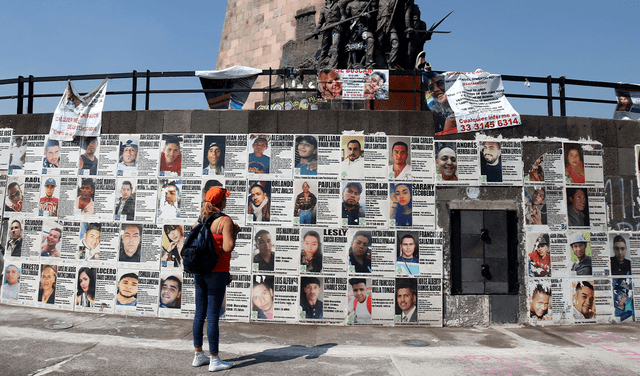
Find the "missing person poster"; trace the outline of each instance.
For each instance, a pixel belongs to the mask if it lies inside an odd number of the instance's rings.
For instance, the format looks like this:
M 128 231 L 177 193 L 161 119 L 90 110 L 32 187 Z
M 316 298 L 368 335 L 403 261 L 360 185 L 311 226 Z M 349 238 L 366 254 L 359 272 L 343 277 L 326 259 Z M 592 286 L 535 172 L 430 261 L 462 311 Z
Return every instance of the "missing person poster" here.
M 291 180 L 274 180 L 270 182 L 261 182 L 257 184 L 266 183 L 270 188 L 270 197 L 271 202 L 270 213 L 270 217 L 269 221 L 273 223 L 282 223 L 291 224 L 293 220 L 294 205 L 293 201 L 294 195 L 294 182 Z M 252 212 L 254 213 L 259 210 L 259 205 L 256 204 L 254 199 L 252 202 Z M 252 187 L 257 182 L 250 182 Z
M 350 211 L 350 207 L 355 206 L 350 204 L 345 200 L 351 200 L 354 205 L 357 201 L 359 207 L 361 205 L 359 200 L 351 197 L 355 187 L 348 192 L 346 188 L 348 184 L 344 185 L 345 189 L 342 189 L 343 184 L 339 181 L 322 180 L 317 182 L 316 224 L 332 227 L 339 226 L 343 219 L 345 214 L 345 210 Z M 337 215 L 342 211 L 342 216 Z M 358 215 L 361 212 L 357 210 Z M 313 210 L 312 212 L 312 220 L 313 218 Z M 294 217 L 294 225 L 295 221 L 296 217 Z M 357 212 L 353 211 L 354 215 Z M 350 217 L 347 214 L 347 219 Z
M 634 293 L 634 282 L 632 278 L 612 278 L 613 300 L 613 314 L 611 318 L 615 323 L 629 322 L 633 322 L 635 318 L 634 300 L 636 295 Z
M 532 279 L 528 281 L 527 290 L 527 303 L 529 310 L 529 321 L 531 325 L 546 325 L 554 323 L 554 305 L 557 307 L 561 301 L 556 291 L 552 290 L 552 281 L 560 281 L 562 280 L 540 279 Z M 562 316 L 560 311 L 556 313 L 558 317 Z M 555 300 L 552 296 L 557 297 L 557 303 Z
M 409 183 L 399 183 L 389 183 L 390 218 L 389 225 L 392 228 L 412 228 L 421 229 L 434 228 L 436 219 L 435 194 L 435 184 Z
M 248 183 L 249 195 L 247 205 L 247 223 L 266 222 L 289 224 L 293 222 L 292 218 L 293 212 L 293 181 L 289 180 L 259 181 L 250 181 Z
M 273 276 L 259 275 L 253 274 L 252 295 L 253 307 L 251 313 L 251 320 L 271 320 L 274 322 L 296 322 L 298 318 L 299 282 L 299 277 L 295 276 L 287 276 L 281 275 Z
M 8 175 L 24 175 L 24 171 L 26 159 L 26 151 L 28 143 L 28 136 L 24 135 L 25 136 L 12 136 L 11 147 L 9 151 L 9 164 Z
M 395 276 L 396 256 L 396 244 L 395 231 L 389 230 L 376 230 L 370 231 L 371 239 L 370 245 L 371 251 L 371 275 L 377 277 L 391 277 Z
M 450 142 L 436 142 L 436 181 L 438 185 L 469 184 L 475 185 L 479 182 L 480 175 L 478 145 L 476 141 L 454 141 Z
M 418 323 L 422 325 L 442 327 L 443 315 L 442 278 L 418 278 L 418 297 L 416 302 L 418 314 Z M 400 301 L 400 296 L 396 298 Z
M 43 220 L 40 244 L 40 250 L 41 262 L 51 262 L 48 260 L 54 260 L 58 265 L 71 263 L 75 264 L 75 252 L 71 249 L 66 249 L 64 255 L 62 252 L 62 240 L 64 236 L 73 237 L 72 233 L 65 233 L 62 228 L 62 224 L 53 220 Z
M 395 279 L 391 278 L 384 279 L 380 278 L 373 278 L 371 279 L 372 307 L 372 319 L 371 323 L 374 325 L 385 326 L 393 325 L 395 318 L 395 308 L 397 304 L 395 289 Z
M 382 182 L 365 182 L 364 185 L 366 201 L 365 212 L 365 223 L 359 223 L 359 225 L 366 226 L 372 228 L 389 228 L 389 223 L 387 215 L 390 211 L 389 206 L 389 184 Z M 404 209 L 400 208 L 395 211 L 402 213 Z M 396 217 L 397 220 L 400 217 Z
M 315 273 L 322 273 L 323 275 L 338 276 L 346 275 L 347 269 L 347 256 L 345 252 L 345 245 L 348 241 L 347 233 L 347 229 L 339 228 L 331 228 L 303 229 L 301 232 L 302 247 L 303 253 L 308 253 L 307 248 L 312 248 L 316 239 L 316 234 L 321 235 L 322 239 L 319 243 L 317 253 L 320 252 L 321 257 L 315 256 L 313 258 L 318 257 L 317 260 L 322 260 L 321 268 L 309 261 L 309 256 L 304 257 L 301 253 L 300 270 L 300 274 Z M 316 265 L 319 262 L 315 261 Z
M 8 170 L 10 166 L 11 157 L 12 153 L 11 152 L 13 148 L 13 128 L 0 128 L 0 170 Z
M 47 139 L 47 135 L 29 135 L 27 143 L 23 172 L 24 175 L 31 176 L 39 175 L 43 173 L 44 165 L 49 166 L 45 153 L 45 146 Z
M 58 265 L 54 263 L 49 263 L 45 264 L 40 264 L 39 266 L 40 275 L 38 287 L 38 295 L 36 305 L 36 307 L 43 308 L 59 308 L 55 306 L 56 302 L 56 298 L 58 274 Z
M 291 275 L 297 275 L 299 267 L 300 247 L 300 228 L 295 228 L 275 227 L 275 263 L 274 270 L 278 276 L 284 274 Z M 264 235 L 261 239 L 264 239 Z
M 637 233 L 610 232 L 608 235 L 608 247 L 606 252 L 609 257 L 611 272 L 611 276 L 623 276 L 636 274 L 640 274 L 640 239 Z
M 426 258 L 426 247 L 421 247 L 420 243 L 425 243 L 426 239 L 420 239 L 419 233 L 415 231 L 396 231 L 396 260 L 395 262 L 396 276 L 419 276 L 421 273 L 420 267 L 421 251 L 423 252 L 422 258 Z M 431 262 L 433 258 L 436 254 L 431 254 Z M 426 232 L 421 233 L 426 236 Z
M 224 213 L 231 217 L 234 222 L 241 226 L 246 225 L 247 203 L 247 191 L 248 189 L 246 180 L 226 180 L 224 183 L 224 188 L 230 191 L 230 195 L 227 199 L 227 205 Z M 203 194 L 206 195 L 206 193 L 212 186 L 222 184 L 215 180 L 208 180 L 205 178 L 203 182 Z
M 615 110 L 613 114 L 613 119 L 630 120 L 640 120 L 640 91 L 615 90 L 615 94 L 617 99 L 617 104 Z
M 137 152 L 137 157 L 134 162 L 135 166 L 137 169 L 137 176 L 142 177 L 148 177 L 159 176 L 159 164 L 158 151 L 160 148 L 161 142 L 161 138 L 167 136 L 158 134 L 139 134 L 139 144 Z M 181 156 L 178 152 L 173 154 L 176 155 L 176 160 L 179 159 L 181 163 Z M 175 144 L 170 143 L 173 147 L 175 152 Z M 172 138 L 171 142 L 179 142 Z M 131 156 L 131 152 L 123 155 Z M 166 144 L 166 140 L 161 143 Z
M 569 244 L 568 234 L 563 232 L 557 233 L 549 233 L 549 250 L 551 257 L 550 261 L 551 265 L 551 276 L 555 278 L 569 277 L 572 264 L 570 263 L 571 259 L 570 251 L 568 250 Z M 527 251 L 530 256 L 531 252 L 535 252 L 539 255 L 542 251 L 538 251 L 540 244 L 544 245 L 544 239 L 535 238 L 535 243 L 530 243 L 533 239 L 533 234 L 532 237 L 527 237 L 528 244 Z M 534 270 L 534 276 L 536 272 L 531 266 L 529 271 Z M 538 271 L 539 275 L 545 272 Z
M 388 175 L 387 171 L 388 165 L 387 136 L 383 133 L 378 133 L 373 135 L 366 135 L 364 138 L 364 150 L 366 150 L 366 159 L 364 162 L 365 181 L 382 181 L 386 179 Z
M 521 186 L 523 181 L 522 177 L 523 173 L 522 168 L 522 143 L 519 141 L 479 140 L 480 158 L 480 173 L 481 183 L 487 185 L 504 185 Z
M 220 318 L 226 321 L 248 322 L 251 315 L 252 307 L 251 299 L 252 287 L 252 277 L 250 274 L 232 273 L 231 276 L 232 281 L 227 287 L 226 291 L 224 309 L 224 314 Z M 259 302 L 261 298 L 258 298 L 254 301 Z
M 406 160 L 406 164 L 404 168 L 400 169 L 402 160 L 402 150 L 404 145 L 401 144 L 403 137 L 398 137 L 399 141 L 394 141 L 395 137 L 389 135 L 389 142 L 393 161 L 393 166 L 390 167 L 389 174 L 390 178 L 402 180 L 417 180 L 423 183 L 434 183 L 435 169 L 433 162 L 435 158 L 434 137 L 410 137 L 409 154 Z
M 608 236 L 606 232 L 590 232 L 590 244 L 592 263 L 592 272 L 595 277 L 610 276 L 610 259 L 608 247 Z
M 60 187 L 57 214 L 59 219 L 60 218 L 71 220 L 75 219 L 75 214 L 76 202 L 78 195 L 77 193 L 78 189 L 78 177 L 60 177 L 59 180 Z M 46 187 L 46 180 L 45 182 L 45 189 Z
M 605 192 L 604 188 L 593 188 L 582 187 L 578 188 L 566 188 L 567 212 L 568 228 L 590 228 L 596 230 L 606 230 L 607 223 L 606 218 Z
M 27 261 L 39 261 L 40 255 L 42 251 L 42 230 L 43 220 L 39 219 L 24 219 L 22 227 L 23 231 L 22 234 L 23 238 L 22 245 L 22 252 L 20 256 L 24 258 Z M 10 223 L 14 221 L 10 217 Z
M 81 215 L 84 214 L 81 218 L 94 220 L 109 221 L 114 218 L 114 204 L 116 200 L 116 178 L 84 178 L 80 180 L 80 190 L 77 210 L 81 207 L 87 185 L 91 186 L 91 182 L 94 185 L 93 204 L 89 203 L 85 208 L 81 210 Z M 93 206 L 93 212 L 91 213 L 89 207 Z
M 199 216 L 202 202 L 202 181 L 199 179 L 190 179 L 182 179 L 182 190 L 180 198 L 180 210 L 181 214 L 180 217 L 183 223 L 187 224 L 191 224 L 195 223 Z
M 365 155 L 366 149 L 363 149 L 365 137 L 361 132 L 346 132 L 342 135 L 341 142 L 341 149 L 342 153 L 340 167 L 341 165 L 341 171 L 340 175 L 343 180 L 361 179 L 360 181 L 364 180 L 365 172 Z
M 597 323 L 609 323 L 611 320 L 614 313 L 613 300 L 613 287 L 611 279 L 594 279 L 595 310 L 597 314 L 594 313 L 595 319 Z
M 186 318 L 181 309 L 182 305 L 183 274 L 181 270 L 175 270 L 171 271 L 167 270 L 163 270 L 160 275 L 160 284 L 158 313 L 158 317 L 177 318 Z
M 118 259 L 118 268 L 139 268 L 139 263 L 142 261 L 141 257 L 143 242 L 143 224 L 125 223 L 120 226 L 120 241 Z M 147 247 L 147 260 L 153 257 L 153 250 L 150 249 L 156 241 L 154 232 L 152 228 L 148 228 L 147 230 L 152 232 L 152 239 L 145 239 Z M 150 224 L 149 226 L 156 226 Z
M 536 141 L 532 142 L 522 142 L 523 148 L 524 177 L 525 183 L 530 182 L 537 184 L 542 182 L 550 184 L 563 184 L 564 180 L 564 165 L 562 143 L 558 142 Z
M 21 269 L 20 264 L 13 261 L 9 261 L 5 260 L 5 264 L 3 272 L 0 300 L 4 304 L 18 304 L 18 296 L 20 289 L 20 285 Z
M 93 267 L 115 267 L 118 260 L 119 253 L 121 248 L 120 235 L 121 224 L 117 222 L 82 222 L 80 225 L 80 235 L 78 248 L 78 265 L 87 265 Z
M 346 315 L 348 278 L 344 277 L 325 277 L 323 278 L 317 278 L 320 282 L 319 288 L 322 295 L 318 294 L 318 300 L 321 300 L 322 306 L 322 315 L 321 319 L 326 323 L 341 324 L 345 322 Z M 314 319 L 313 314 L 319 310 L 312 308 L 309 311 L 310 301 L 314 295 L 315 286 L 313 285 L 315 281 L 312 276 L 309 280 L 301 276 L 301 285 L 307 287 L 303 287 L 303 293 L 301 293 L 301 307 L 307 309 L 302 311 L 305 313 L 305 319 Z
M 120 217 L 120 220 L 124 220 L 123 216 L 126 215 L 126 221 L 131 221 L 131 213 L 136 222 L 154 222 L 157 216 L 158 190 L 158 179 L 152 178 L 131 179 L 127 178 L 120 178 L 118 182 L 121 192 L 124 188 L 125 193 L 120 192 L 119 203 L 116 211 Z M 132 187 L 132 192 L 135 188 L 135 197 L 131 196 L 126 200 L 136 199 L 134 201 L 126 202 L 123 204 L 120 198 L 124 198 L 128 191 L 127 182 L 131 183 Z
M 267 135 L 255 134 L 251 134 L 248 142 L 249 145 L 247 149 L 248 159 L 248 172 L 247 177 L 250 179 L 292 179 L 294 155 L 293 151 L 294 147 L 294 139 L 293 135 L 279 134 Z
M 121 149 L 121 135 L 117 134 L 107 134 L 99 136 L 99 144 L 97 152 L 98 157 L 97 168 L 97 175 L 104 176 L 116 176 L 117 171 L 123 171 L 121 176 L 123 176 L 125 171 L 127 172 L 127 176 L 133 176 L 128 169 L 128 167 L 123 163 Z M 79 175 L 87 175 L 85 168 L 79 170 Z M 136 149 L 132 144 L 128 151 L 128 152 L 133 151 L 130 149 Z M 130 158 L 128 155 L 127 160 L 130 165 Z M 90 169 L 88 175 L 92 175 Z
M 293 223 L 296 225 L 306 226 L 307 225 L 314 225 L 317 223 L 318 209 L 318 181 L 312 180 L 295 180 L 293 183 L 293 198 L 294 196 Z
M 47 170 L 47 174 L 66 176 L 75 176 L 78 172 L 78 162 L 80 159 L 80 147 L 82 142 L 78 139 L 73 141 L 61 141 L 59 147 L 59 169 Z M 52 149 L 55 151 L 55 147 L 49 148 L 50 154 Z
M 420 265 L 420 275 L 432 278 L 442 278 L 443 274 L 442 267 L 444 237 L 442 231 L 419 231 L 419 244 L 416 245 L 415 250 L 416 255 L 419 259 Z M 404 257 L 408 256 L 409 254 L 411 240 L 415 240 L 415 231 L 406 233 L 414 239 L 405 239 L 405 235 L 401 236 L 402 232 L 398 231 L 397 239 L 401 240 L 399 244 L 408 246 L 406 252 L 404 247 L 401 248 Z
M 183 213 L 181 198 L 183 194 L 183 183 L 182 179 L 176 179 L 171 178 L 167 179 L 158 179 L 157 191 L 158 203 L 156 223 L 183 223 L 182 217 Z
M 579 231 L 569 231 L 567 235 L 569 242 L 568 253 L 571 264 L 570 275 L 573 276 L 589 276 L 593 275 L 593 265 L 591 241 L 591 233 Z
M 182 151 L 183 135 L 179 134 L 163 134 L 160 144 L 162 149 L 159 156 L 160 164 L 158 174 L 158 176 L 165 177 L 177 177 L 182 175 L 183 156 Z M 148 141 L 144 141 L 145 145 Z
M 552 312 L 553 324 L 573 324 L 574 316 L 574 308 L 573 299 L 575 295 L 575 287 L 577 286 L 572 285 L 572 281 L 567 279 L 559 279 L 553 278 L 551 281 L 551 297 L 549 305 Z M 545 284 L 541 282 L 541 288 L 548 288 Z M 531 290 L 533 294 L 534 286 Z M 590 306 L 588 302 L 586 306 Z
M 183 271 L 182 275 L 181 300 L 181 304 L 180 311 L 183 318 L 192 319 L 195 314 L 195 306 L 196 302 L 195 297 L 195 284 L 194 275 Z
M 552 275 L 551 262 L 553 257 L 554 265 L 556 262 L 560 263 L 558 270 L 560 270 L 554 274 L 561 274 L 564 268 L 562 263 L 564 259 L 558 256 L 551 256 L 551 239 L 550 234 L 545 232 L 541 233 L 533 232 L 528 232 L 526 235 L 527 268 L 529 277 L 551 277 Z M 558 252 L 560 250 L 555 241 L 554 244 L 554 252 Z M 551 234 L 555 236 L 556 234 Z
M 45 217 L 58 217 L 58 209 L 60 193 L 60 178 L 46 177 L 43 184 L 41 184 L 40 191 L 40 198 L 38 204 L 38 215 Z
M 98 268 L 83 267 L 79 267 L 77 274 L 77 290 L 75 300 L 75 311 L 109 313 L 114 313 L 114 306 L 116 295 L 117 285 L 117 273 L 115 268 L 97 267 Z
M 5 201 L 5 211 L 15 211 L 17 215 L 19 213 L 24 217 L 34 217 L 38 215 L 39 211 L 39 203 L 40 189 L 42 176 L 35 176 L 13 177 L 8 179 L 8 186 L 12 186 L 13 182 L 19 183 L 18 184 L 22 194 L 22 201 L 16 205 L 12 205 L 13 201 L 9 200 L 9 202 Z
M 235 134 L 233 135 L 225 135 L 225 150 L 221 150 L 221 155 L 224 155 L 224 162 L 223 166 L 224 170 L 224 177 L 230 179 L 243 179 L 247 177 L 247 165 L 249 162 L 247 152 L 248 146 L 248 135 L 244 134 Z M 217 140 L 208 134 L 205 138 L 205 147 L 209 149 L 211 148 L 211 144 Z M 210 171 L 209 174 L 202 174 L 205 175 L 211 175 Z M 212 139 L 211 143 L 208 139 Z M 211 152 L 207 149 L 207 153 Z
M 322 273 L 324 265 L 323 254 L 323 242 L 320 234 L 323 230 L 319 229 L 304 228 L 306 229 L 301 229 L 301 234 L 300 238 L 301 242 L 300 249 L 300 266 L 299 271 L 301 275 L 306 274 L 316 275 Z
M 118 292 L 116 296 L 116 303 L 115 314 L 132 314 L 150 316 L 156 316 L 159 304 L 158 293 L 159 289 L 160 275 L 160 271 L 144 270 L 124 270 L 119 272 Z
M 230 273 L 250 273 L 253 256 L 253 227 L 243 226 L 237 235 L 233 252 L 231 253 L 230 268 Z
M 340 163 L 341 159 L 340 146 L 340 135 L 297 135 L 295 138 L 295 152 L 294 177 L 308 179 L 338 179 L 340 172 Z
M 55 301 L 51 308 L 66 310 L 73 310 L 76 299 L 76 276 L 77 266 L 73 265 L 58 265 L 55 286 Z M 46 287 L 46 282 L 42 285 Z
M 603 170 L 603 150 L 602 145 L 598 144 L 576 143 L 563 143 L 563 147 L 565 166 L 565 178 L 566 184 L 570 186 L 575 184 L 577 185 L 584 184 L 601 187 L 604 185 Z
M 36 306 L 37 301 L 42 300 L 42 295 L 40 292 L 40 263 L 22 262 L 19 266 L 19 279 L 18 304 L 31 307 Z M 56 271 L 48 267 L 48 280 L 52 279 L 54 281 L 47 283 L 48 296 L 52 293 L 49 291 L 55 282 L 55 275 Z M 52 301 L 55 300 L 55 294 Z
M 351 325 L 369 325 L 372 323 L 373 301 L 372 278 L 349 278 L 348 281 L 349 284 L 347 292 L 347 323 Z
M 203 146 L 204 138 L 203 134 L 197 133 L 195 134 L 185 134 L 181 135 L 183 139 L 182 143 L 181 164 L 181 173 L 183 177 L 202 177 L 205 167 L 203 167 L 203 157 Z M 216 153 L 214 149 L 212 153 L 215 157 L 221 157 L 221 152 Z M 215 168 L 215 158 L 214 160 L 214 170 Z
M 550 185 L 526 185 L 523 190 L 523 196 L 525 220 L 525 226 L 530 231 L 557 231 L 566 229 L 567 225 L 567 219 L 565 199 L 564 195 L 565 191 L 562 186 Z
M 60 168 L 61 145 L 60 141 L 54 140 L 49 138 L 45 141 L 44 148 L 44 156 L 42 162 L 42 175 L 61 175 Z
M 99 137 L 86 137 L 78 140 L 78 145 L 77 152 L 80 153 L 77 160 L 77 174 L 81 176 L 84 175 L 98 175 L 98 168 L 100 160 L 98 155 L 101 141 Z M 103 176 L 114 176 L 113 172 L 115 167 L 115 163 L 111 163 L 113 168 L 109 171 L 113 174 L 100 174 Z
M 184 225 L 164 224 L 166 225 L 157 225 L 162 229 L 161 242 L 161 250 L 160 265 L 162 270 L 182 270 L 182 262 L 181 251 L 184 243 L 185 233 L 188 235 L 192 226 Z
M 346 99 L 355 100 L 376 99 L 385 100 L 389 98 L 389 70 L 360 69 L 332 69 L 319 72 L 317 85 L 320 96 L 324 99 Z

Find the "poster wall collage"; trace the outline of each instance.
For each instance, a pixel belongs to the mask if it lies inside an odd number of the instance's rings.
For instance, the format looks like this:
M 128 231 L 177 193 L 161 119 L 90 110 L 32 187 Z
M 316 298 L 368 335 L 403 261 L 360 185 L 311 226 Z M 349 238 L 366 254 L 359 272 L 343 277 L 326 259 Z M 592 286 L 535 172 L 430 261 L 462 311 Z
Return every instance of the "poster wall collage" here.
M 349 132 L 339 135 L 243 134 L 109 134 L 72 141 L 54 141 L 46 135 L 14 135 L 11 129 L 0 130 L 0 192 L 4 198 L 1 242 L 4 258 L 1 303 L 67 310 L 190 319 L 195 311 L 195 289 L 192 275 L 183 272 L 180 253 L 182 242 L 199 215 L 200 204 L 209 187 L 221 185 L 230 190 L 226 212 L 241 228 L 231 260 L 231 279 L 224 305 L 224 319 L 238 321 L 387 325 L 442 325 L 443 231 L 436 226 L 436 188 L 440 186 L 500 186 L 523 187 L 527 257 L 527 287 L 532 323 L 568 323 L 634 320 L 635 273 L 640 274 L 640 234 L 608 232 L 603 179 L 603 149 L 597 142 L 485 139 L 439 142 L 430 137 L 394 136 Z

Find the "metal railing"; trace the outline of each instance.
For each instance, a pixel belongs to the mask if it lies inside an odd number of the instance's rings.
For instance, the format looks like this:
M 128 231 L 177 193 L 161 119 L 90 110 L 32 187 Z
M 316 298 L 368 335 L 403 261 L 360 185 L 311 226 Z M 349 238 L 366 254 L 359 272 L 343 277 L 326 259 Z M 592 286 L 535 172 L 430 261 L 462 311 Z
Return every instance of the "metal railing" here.
M 272 93 L 282 93 L 285 98 L 288 92 L 308 92 L 313 90 L 308 88 L 275 87 L 273 77 L 280 78 L 295 76 L 314 75 L 318 72 L 313 70 L 269 69 L 262 72 L 259 76 L 268 76 L 268 85 L 263 88 L 241 89 L 151 89 L 151 79 L 177 77 L 195 77 L 195 71 L 145 72 L 139 72 L 135 70 L 129 73 L 92 74 L 84 75 L 56 76 L 37 77 L 31 76 L 0 80 L 0 87 L 7 85 L 17 85 L 17 95 L 0 96 L 0 100 L 16 100 L 16 114 L 24 114 L 24 100 L 27 100 L 27 113 L 33 113 L 33 104 L 35 98 L 42 98 L 61 97 L 61 92 L 40 94 L 35 94 L 35 83 L 91 80 L 114 79 L 131 79 L 131 90 L 117 91 L 107 91 L 106 95 L 131 95 L 131 111 L 137 111 L 137 94 L 144 94 L 145 98 L 144 110 L 149 110 L 150 98 L 151 94 L 172 94 L 230 92 L 255 92 L 268 93 L 268 104 L 270 109 L 272 102 Z M 501 75 L 504 82 L 525 82 L 546 84 L 546 95 L 539 95 L 504 93 L 506 97 L 517 98 L 547 100 L 548 116 L 553 116 L 553 107 L 554 101 L 559 101 L 560 109 L 560 116 L 566 116 L 566 105 L 567 101 L 613 104 L 618 103 L 614 100 L 574 97 L 567 97 L 565 93 L 567 85 L 602 88 L 610 88 L 618 90 L 639 90 L 639 85 L 569 79 L 564 77 L 554 78 L 550 76 L 542 77 L 507 75 Z M 414 103 L 419 103 L 416 96 L 422 96 L 424 92 L 417 78 L 422 73 L 414 70 L 390 71 L 391 76 L 414 76 L 414 86 L 413 90 L 403 89 L 391 89 L 390 93 L 414 93 Z M 138 90 L 138 79 L 145 79 L 145 90 Z M 553 84 L 558 85 L 557 96 L 553 92 Z M 23 88 L 27 83 L 27 93 Z

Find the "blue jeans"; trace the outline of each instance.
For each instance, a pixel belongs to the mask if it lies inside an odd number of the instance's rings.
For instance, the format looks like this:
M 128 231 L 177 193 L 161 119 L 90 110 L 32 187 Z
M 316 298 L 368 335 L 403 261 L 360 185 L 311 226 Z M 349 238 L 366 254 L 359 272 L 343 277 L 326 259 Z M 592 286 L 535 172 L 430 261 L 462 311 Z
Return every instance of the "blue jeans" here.
M 312 214 L 312 210 L 300 210 L 299 212 L 300 224 L 311 224 Z
M 195 287 L 195 295 L 196 307 L 193 324 L 193 329 L 194 347 L 198 348 L 203 346 L 203 328 L 205 319 L 207 319 L 207 335 L 209 343 L 209 350 L 210 354 L 217 354 L 219 351 L 218 347 L 219 339 L 219 328 L 218 323 L 226 288 L 228 272 L 211 272 L 205 275 L 194 275 Z

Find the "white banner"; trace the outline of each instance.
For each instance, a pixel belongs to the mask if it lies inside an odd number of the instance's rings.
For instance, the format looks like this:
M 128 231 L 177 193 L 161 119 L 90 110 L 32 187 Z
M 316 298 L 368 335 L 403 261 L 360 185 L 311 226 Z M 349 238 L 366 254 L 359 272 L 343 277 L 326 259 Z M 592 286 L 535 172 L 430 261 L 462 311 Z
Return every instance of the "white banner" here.
M 73 140 L 74 136 L 99 136 L 101 131 L 101 125 L 102 113 L 107 87 L 107 79 L 104 79 L 97 87 L 87 94 L 83 96 L 77 93 L 70 80 L 54 113 L 50 131 L 50 139 L 56 140 L 69 141 Z

